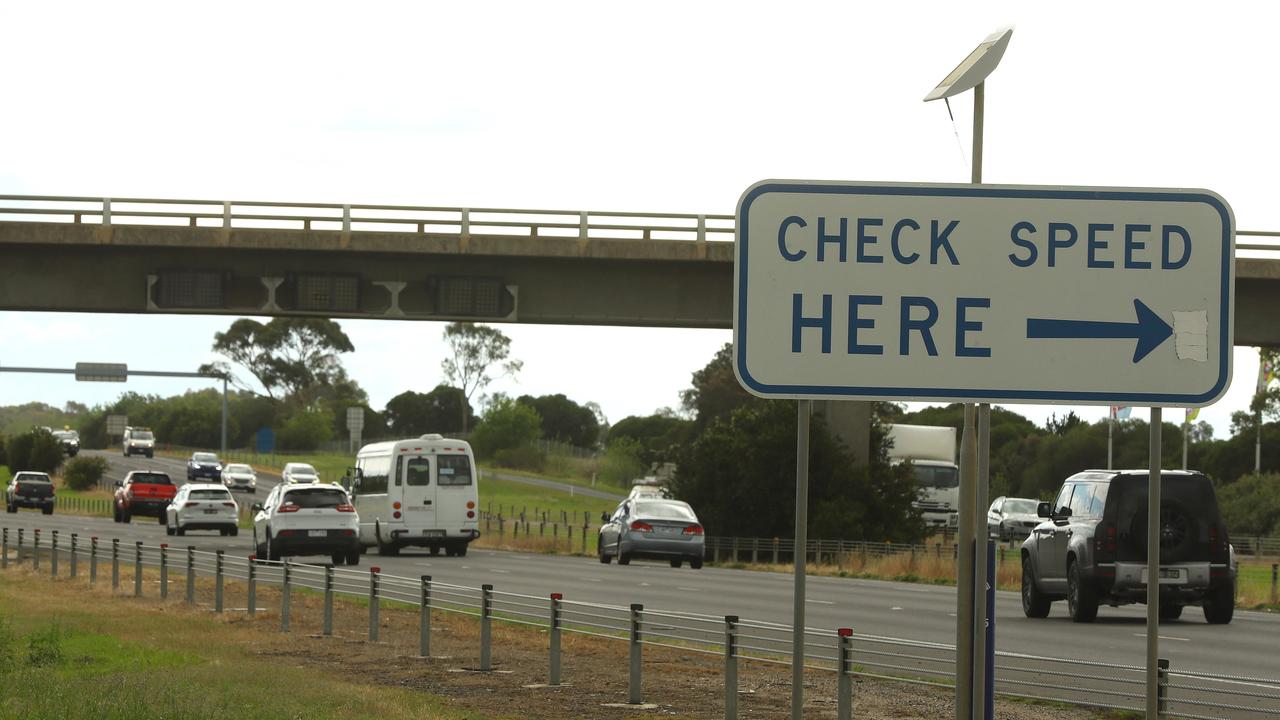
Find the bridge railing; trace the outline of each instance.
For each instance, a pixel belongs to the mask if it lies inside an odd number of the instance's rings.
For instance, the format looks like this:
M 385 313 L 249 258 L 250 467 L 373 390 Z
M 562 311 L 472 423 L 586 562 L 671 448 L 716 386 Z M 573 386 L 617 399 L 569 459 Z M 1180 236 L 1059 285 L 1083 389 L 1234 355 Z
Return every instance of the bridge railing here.
M 238 229 L 291 229 L 295 230 L 389 232 L 469 236 L 478 235 L 610 239 L 733 241 L 736 218 L 731 214 L 653 213 L 496 208 L 472 208 L 378 204 L 292 203 L 245 200 L 230 201 L 150 198 L 111 198 L 76 196 L 0 195 L 0 221 L 35 221 L 68 223 L 162 225 Z M 1236 250 L 1242 257 L 1280 257 L 1280 231 L 1237 230 Z
M 394 232 L 470 236 L 477 235 L 604 239 L 732 241 L 735 234 L 733 215 L 678 213 L 637 213 L 614 211 L 576 211 L 529 209 L 321 203 L 292 203 L 146 198 L 113 198 L 0 195 L 0 221 L 89 223 L 109 226 L 123 224 L 238 229 L 281 229 L 328 231 Z

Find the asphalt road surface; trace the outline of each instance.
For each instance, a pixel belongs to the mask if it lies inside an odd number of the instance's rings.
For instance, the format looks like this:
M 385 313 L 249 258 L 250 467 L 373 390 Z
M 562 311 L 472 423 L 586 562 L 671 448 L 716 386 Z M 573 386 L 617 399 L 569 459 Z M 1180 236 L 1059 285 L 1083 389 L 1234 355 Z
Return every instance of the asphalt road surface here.
M 463 558 L 434 557 L 412 547 L 396 557 L 363 556 L 361 566 L 379 565 L 385 573 L 410 577 L 429 574 L 438 582 L 475 587 L 491 582 L 496 590 L 542 596 L 561 591 L 568 600 L 624 606 L 642 602 L 647 609 L 679 611 L 787 624 L 791 623 L 792 577 L 785 574 L 708 567 L 698 571 L 636 560 L 630 566 L 604 565 L 590 558 L 473 549 Z M 808 580 L 806 624 L 812 628 L 854 627 L 858 633 L 951 645 L 955 638 L 955 591 L 954 587 L 812 576 Z M 1095 624 L 1074 624 L 1067 616 L 1065 602 L 1055 602 L 1049 619 L 1025 619 L 1017 592 L 996 593 L 997 650 L 1141 666 L 1145 664 L 1145 605 L 1101 609 Z M 1208 626 L 1198 608 L 1187 608 L 1181 620 L 1162 623 L 1160 655 L 1169 659 L 1175 669 L 1269 679 L 1280 679 L 1280 616 L 1238 610 L 1231 625 Z M 32 528 L 106 538 L 119 537 L 124 545 L 140 539 L 150 546 L 165 542 L 246 556 L 253 552 L 251 534 L 222 538 L 215 532 L 193 532 L 180 539 L 166 537 L 163 526 L 146 517 L 126 526 L 101 518 L 41 514 L 24 510 L 16 515 L 5 515 L 4 526 Z M 126 458 L 110 456 L 112 479 L 130 469 L 152 467 L 168 471 L 179 483 L 185 481 L 185 462 L 167 458 Z M 258 497 L 264 497 L 279 479 L 259 474 Z M 322 564 L 327 558 L 317 557 L 298 559 Z

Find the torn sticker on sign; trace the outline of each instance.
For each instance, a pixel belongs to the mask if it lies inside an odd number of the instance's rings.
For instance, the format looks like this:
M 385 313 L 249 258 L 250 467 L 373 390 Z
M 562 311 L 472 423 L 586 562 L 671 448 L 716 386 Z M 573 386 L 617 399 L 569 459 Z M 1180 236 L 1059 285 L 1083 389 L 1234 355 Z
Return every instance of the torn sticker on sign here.
M 1197 311 L 1173 311 L 1173 318 L 1176 356 L 1182 360 L 1192 360 L 1200 362 L 1207 362 L 1208 358 L 1207 347 L 1207 310 Z

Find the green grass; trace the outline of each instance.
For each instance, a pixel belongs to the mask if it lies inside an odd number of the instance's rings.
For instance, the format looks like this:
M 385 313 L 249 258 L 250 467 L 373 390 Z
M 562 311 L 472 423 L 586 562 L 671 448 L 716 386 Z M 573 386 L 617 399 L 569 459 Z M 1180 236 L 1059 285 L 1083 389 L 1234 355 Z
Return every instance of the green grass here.
M 163 718 L 172 720 L 275 719 L 311 717 L 394 720 L 425 717 L 459 720 L 480 716 L 451 708 L 437 696 L 401 688 L 369 685 L 279 662 L 253 651 L 251 629 L 233 629 L 217 619 L 134 609 L 124 604 L 105 603 L 90 612 L 79 598 L 62 597 L 69 593 L 42 594 L 39 589 L 7 576 L 0 580 L 0 619 L 9 629 L 7 644 L 14 660 L 0 674 L 0 717 L 48 720 Z M 44 666 L 33 666 L 30 638 L 37 637 Z
M 560 522 L 561 511 L 567 512 L 573 521 L 576 512 L 577 524 L 581 525 L 582 513 L 586 512 L 592 526 L 598 526 L 601 511 L 611 512 L 618 504 L 613 501 L 579 495 L 572 496 L 567 492 L 507 480 L 483 479 L 480 486 L 480 508 L 496 515 L 499 511 L 507 519 L 523 511 L 530 522 L 536 519 L 535 512 L 548 512 L 548 522 Z
M 7 486 L 7 485 L 11 478 L 10 472 L 7 466 L 0 465 L 0 482 Z

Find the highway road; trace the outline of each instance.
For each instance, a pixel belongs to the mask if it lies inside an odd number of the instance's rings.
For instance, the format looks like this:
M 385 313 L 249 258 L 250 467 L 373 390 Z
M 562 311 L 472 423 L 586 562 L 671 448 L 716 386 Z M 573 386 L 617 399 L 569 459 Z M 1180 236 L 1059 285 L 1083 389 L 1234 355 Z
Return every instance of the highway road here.
M 491 582 L 496 590 L 542 596 L 559 591 L 569 600 L 624 606 L 642 602 L 647 609 L 700 613 L 712 616 L 737 615 L 745 619 L 791 624 L 792 577 L 785 574 L 708 567 L 698 571 L 635 560 L 630 566 L 602 565 L 596 559 L 473 549 L 463 558 L 432 557 L 409 548 L 399 557 L 363 556 L 361 566 L 379 565 L 385 573 L 411 577 L 428 574 L 440 582 L 475 587 Z M 808 585 L 807 625 L 825 630 L 851 625 L 858 633 L 951 645 L 955 634 L 955 591 L 953 587 L 829 577 L 810 577 Z M 1056 602 L 1048 620 L 1025 619 L 1016 592 L 997 592 L 997 650 L 1142 666 L 1145 658 L 1145 605 L 1101 609 L 1097 622 L 1085 625 L 1071 623 L 1064 602 Z M 1230 626 L 1206 625 L 1198 608 L 1187 608 L 1182 620 L 1161 623 L 1161 652 L 1174 669 L 1280 680 L 1279 615 L 1238 610 Z M 192 533 L 182 538 L 167 538 L 161 525 L 147 518 L 125 527 L 106 519 L 56 515 L 48 517 L 26 510 L 3 518 L 6 526 L 106 538 L 118 537 L 128 545 L 139 539 L 152 546 L 164 542 L 246 556 L 253 552 L 251 536 L 223 538 L 214 533 Z M 179 482 L 185 478 L 184 462 L 172 459 L 123 458 L 111 456 L 111 476 L 123 476 L 123 468 L 158 467 L 170 472 Z M 262 498 L 279 479 L 260 476 L 257 497 Z M 321 564 L 326 558 L 309 559 Z

